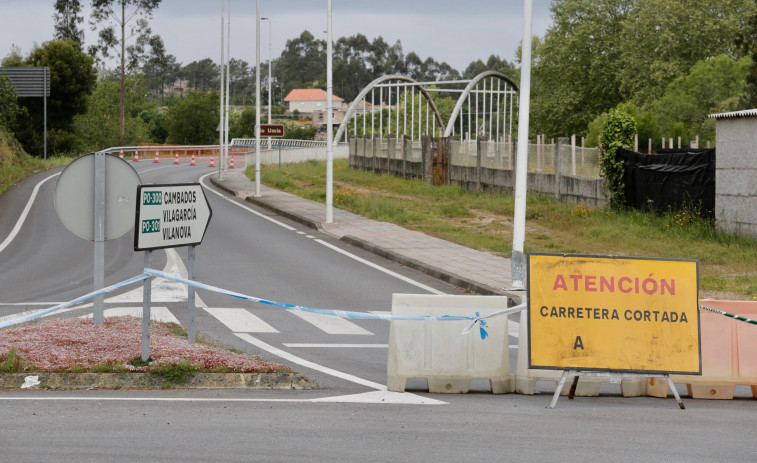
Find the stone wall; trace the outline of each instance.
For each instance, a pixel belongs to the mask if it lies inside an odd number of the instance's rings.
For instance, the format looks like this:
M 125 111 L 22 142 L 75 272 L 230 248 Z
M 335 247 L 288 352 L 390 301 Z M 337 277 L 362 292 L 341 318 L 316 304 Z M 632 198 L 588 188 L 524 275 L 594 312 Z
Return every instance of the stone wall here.
M 717 148 L 716 167 L 715 217 L 718 225 L 723 230 L 757 238 L 757 116 L 719 117 L 716 122 L 716 144 Z
M 351 168 L 398 176 L 404 178 L 420 178 L 429 183 L 433 181 L 434 146 L 439 144 L 444 147 L 448 168 L 449 183 L 461 186 L 473 191 L 485 191 L 489 192 L 512 191 L 515 185 L 515 165 L 512 169 L 485 167 L 481 165 L 481 155 L 487 148 L 486 144 L 491 142 L 481 141 L 477 142 L 477 162 L 473 165 L 455 165 L 450 162 L 450 143 L 439 143 L 439 139 L 423 138 L 422 155 L 420 161 L 412 156 L 413 142 L 406 137 L 395 142 L 391 135 L 387 140 L 355 138 L 350 139 L 349 164 Z M 604 179 L 594 177 L 570 176 L 571 154 L 568 138 L 562 138 L 557 141 L 555 168 L 556 173 L 528 172 L 527 187 L 529 191 L 553 194 L 559 201 L 567 203 L 581 203 L 596 207 L 604 206 L 608 201 L 604 191 Z M 381 148 L 386 143 L 387 149 Z

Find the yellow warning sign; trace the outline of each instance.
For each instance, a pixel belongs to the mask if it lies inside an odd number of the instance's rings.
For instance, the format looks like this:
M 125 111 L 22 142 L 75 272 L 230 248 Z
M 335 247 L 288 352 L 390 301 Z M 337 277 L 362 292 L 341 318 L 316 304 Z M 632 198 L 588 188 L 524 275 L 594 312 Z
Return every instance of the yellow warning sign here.
M 691 374 L 701 374 L 700 337 L 698 303 L 698 261 L 543 254 L 529 254 L 528 261 L 529 363 L 531 368 L 538 368 Z

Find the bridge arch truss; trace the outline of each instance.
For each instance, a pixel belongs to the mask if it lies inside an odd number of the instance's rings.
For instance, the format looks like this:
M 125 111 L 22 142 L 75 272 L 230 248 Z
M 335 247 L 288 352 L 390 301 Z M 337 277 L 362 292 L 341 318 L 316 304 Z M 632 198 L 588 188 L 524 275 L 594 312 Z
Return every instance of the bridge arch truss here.
M 495 71 L 485 71 L 469 80 L 456 80 L 429 82 L 419 82 L 409 77 L 400 75 L 388 75 L 376 79 L 363 89 L 349 107 L 338 129 L 334 141 L 339 142 L 350 133 L 353 137 L 382 138 L 391 134 L 397 137 L 405 135 L 413 141 L 419 141 L 423 135 L 451 137 L 472 142 L 481 137 L 491 140 L 502 140 L 512 136 L 513 124 L 513 115 L 517 113 L 518 88 L 508 76 Z M 450 100 L 454 101 L 454 95 L 459 95 L 450 113 Z M 445 99 L 430 97 L 433 91 Z M 443 105 L 441 109 L 437 107 L 436 101 Z

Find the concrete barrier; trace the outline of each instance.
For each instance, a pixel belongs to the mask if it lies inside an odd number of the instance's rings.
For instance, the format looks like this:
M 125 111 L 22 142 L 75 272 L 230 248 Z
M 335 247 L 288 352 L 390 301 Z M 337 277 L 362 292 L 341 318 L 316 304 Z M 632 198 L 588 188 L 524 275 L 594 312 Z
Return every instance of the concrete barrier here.
M 702 376 L 684 375 L 670 375 L 674 383 L 685 383 L 690 397 L 698 399 L 732 399 L 737 385 L 747 385 L 751 387 L 753 397 L 757 398 L 757 327 L 728 317 L 700 309 L 702 366 Z M 699 304 L 754 319 L 757 318 L 757 302 L 701 300 Z M 656 397 L 666 397 L 668 393 L 668 385 L 664 382 L 650 379 L 647 383 L 647 394 Z
M 522 394 L 534 395 L 537 381 L 547 381 L 554 382 L 556 388 L 562 375 L 562 370 L 528 369 L 529 342 L 528 313 L 525 311 L 521 313 L 514 392 Z M 580 377 L 575 393 L 576 396 L 590 397 L 599 395 L 601 382 L 611 382 L 610 377 Z M 620 385 L 622 396 L 627 397 L 635 397 L 645 394 L 645 382 L 643 378 L 623 378 Z M 565 382 L 560 395 L 568 395 L 571 386 L 571 382 Z
M 472 379 L 489 380 L 492 392 L 496 394 L 512 392 L 513 383 L 510 371 L 507 317 L 501 316 L 486 320 L 487 338 L 482 340 L 478 326 L 465 335 L 460 332 L 468 325 L 469 321 L 392 321 L 390 327 L 387 379 L 388 391 L 404 392 L 407 378 L 426 378 L 430 393 L 467 393 Z M 508 307 L 508 298 L 504 296 L 465 296 L 393 294 L 392 315 L 427 315 L 476 316 L 476 311 L 483 315 Z

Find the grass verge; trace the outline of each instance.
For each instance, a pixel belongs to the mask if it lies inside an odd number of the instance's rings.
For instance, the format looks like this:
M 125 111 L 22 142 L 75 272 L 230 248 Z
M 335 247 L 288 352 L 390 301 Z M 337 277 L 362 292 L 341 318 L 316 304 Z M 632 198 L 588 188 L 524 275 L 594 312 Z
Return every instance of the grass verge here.
M 525 252 L 540 252 L 697 259 L 700 263 L 700 296 L 724 299 L 757 299 L 757 242 L 752 239 L 719 232 L 712 222 L 701 218 L 700 212 L 694 207 L 661 215 L 643 211 L 614 211 L 574 204 L 561 204 L 548 195 L 530 193 L 527 198 Z M 508 193 L 493 194 L 474 192 L 455 186 L 434 187 L 419 180 L 405 180 L 394 177 L 349 169 L 347 159 L 336 159 L 334 163 L 334 206 L 376 220 L 389 222 L 476 249 L 507 257 L 511 255 L 514 196 Z M 310 161 L 304 163 L 262 167 L 261 182 L 269 186 L 320 202 L 325 202 L 326 162 Z M 247 169 L 247 176 L 254 180 L 254 169 Z
M 69 164 L 75 158 L 63 157 L 55 157 L 44 160 L 25 155 L 20 161 L 12 163 L 0 163 L 0 196 L 6 191 L 8 187 L 12 185 L 16 182 L 35 173 L 55 167 L 62 166 Z

